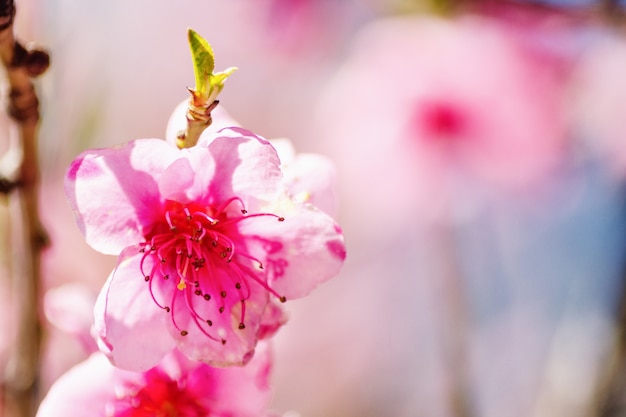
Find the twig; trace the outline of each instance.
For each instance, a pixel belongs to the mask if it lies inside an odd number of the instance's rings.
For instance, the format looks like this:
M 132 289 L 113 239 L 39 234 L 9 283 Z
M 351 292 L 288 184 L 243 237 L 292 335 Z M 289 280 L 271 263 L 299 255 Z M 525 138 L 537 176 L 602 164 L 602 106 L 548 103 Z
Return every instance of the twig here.
M 22 213 L 24 240 L 24 270 L 26 275 L 15 281 L 15 299 L 19 300 L 19 321 L 16 350 L 7 368 L 4 383 L 6 405 L 11 407 L 19 417 L 35 416 L 38 393 L 40 350 L 42 335 L 42 328 L 39 320 L 40 290 L 40 262 L 41 252 L 49 239 L 39 220 L 38 203 L 39 164 L 36 138 L 39 121 L 38 99 L 31 78 L 41 74 L 49 67 L 49 56 L 45 51 L 26 48 L 16 41 L 13 32 L 13 22 L 16 10 L 13 0 L 0 0 L 0 59 L 5 69 L 10 87 L 8 113 L 18 123 L 23 157 L 20 172 L 19 185 L 19 196 Z
M 179 132 L 177 138 L 177 143 L 180 149 L 191 147 L 196 145 L 203 131 L 212 124 L 212 120 L 211 111 L 219 104 L 219 100 L 215 100 L 209 103 L 205 102 L 194 94 L 191 90 L 192 97 L 189 100 L 186 115 L 187 125 L 186 130 Z
M 600 381 L 596 394 L 594 406 L 596 411 L 594 415 L 600 417 L 617 417 L 626 415 L 626 287 L 624 287 L 626 280 L 626 274 L 622 273 L 622 282 L 621 297 L 619 301 L 619 308 L 615 325 L 615 339 L 612 354 L 606 365 L 605 370 L 604 379 Z

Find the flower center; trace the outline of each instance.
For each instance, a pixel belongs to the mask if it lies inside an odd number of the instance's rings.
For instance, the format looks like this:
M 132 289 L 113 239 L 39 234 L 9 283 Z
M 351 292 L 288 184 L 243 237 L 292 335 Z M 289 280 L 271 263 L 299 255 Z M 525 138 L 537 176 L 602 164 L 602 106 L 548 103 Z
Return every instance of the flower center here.
M 116 409 L 126 416 L 133 417 L 203 417 L 208 416 L 209 412 L 190 391 L 186 389 L 187 382 L 186 378 L 179 382 L 174 380 L 162 371 L 156 368 L 147 372 L 142 385 L 129 384 L 124 389 L 124 395 L 116 401 Z
M 418 104 L 415 110 L 415 118 L 414 122 L 419 131 L 424 134 L 439 141 L 448 141 L 460 135 L 465 131 L 466 125 L 466 120 L 462 111 L 456 105 L 436 100 L 427 100 Z
M 189 332 L 177 322 L 181 308 L 189 312 L 192 320 L 205 335 L 214 340 L 226 344 L 224 335 L 217 336 L 211 329 L 214 323 L 225 311 L 229 313 L 237 305 L 239 330 L 245 329 L 246 303 L 251 294 L 251 285 L 258 285 L 284 302 L 284 298 L 271 289 L 262 275 L 263 263 L 256 257 L 248 253 L 245 240 L 239 231 L 239 223 L 259 216 L 269 216 L 283 222 L 282 217 L 269 213 L 248 214 L 242 201 L 234 196 L 219 207 L 205 206 L 166 201 L 164 213 L 164 222 L 158 224 L 140 245 L 142 254 L 141 270 L 155 303 L 171 315 L 172 324 L 185 337 Z

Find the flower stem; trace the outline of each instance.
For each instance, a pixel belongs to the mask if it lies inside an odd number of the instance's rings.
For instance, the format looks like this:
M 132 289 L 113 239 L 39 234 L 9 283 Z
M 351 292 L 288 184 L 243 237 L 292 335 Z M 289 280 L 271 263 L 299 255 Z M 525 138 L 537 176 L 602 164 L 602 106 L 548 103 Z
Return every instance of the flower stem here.
M 209 103 L 204 101 L 192 92 L 192 96 L 189 100 L 186 114 L 187 126 L 186 130 L 179 134 L 177 140 L 177 146 L 182 149 L 192 147 L 196 145 L 203 131 L 212 124 L 211 111 L 218 105 L 219 101 L 215 100 Z
M 48 239 L 39 219 L 38 198 L 39 166 L 37 144 L 37 130 L 39 122 L 39 113 L 38 100 L 31 78 L 42 74 L 49 66 L 49 55 L 43 50 L 28 50 L 15 40 L 13 29 L 15 6 L 13 0 L 0 0 L 0 59 L 5 69 L 10 88 L 8 112 L 18 125 L 23 157 L 20 169 L 19 188 L 18 196 L 22 213 L 21 218 L 23 222 L 22 230 L 24 234 L 23 269 L 25 276 L 14 279 L 14 299 L 18 301 L 19 313 L 15 351 L 13 352 L 4 375 L 4 398 L 6 405 L 19 417 L 35 416 L 38 397 L 40 350 L 42 335 L 42 328 L 39 318 L 40 292 L 40 264 L 41 252 Z

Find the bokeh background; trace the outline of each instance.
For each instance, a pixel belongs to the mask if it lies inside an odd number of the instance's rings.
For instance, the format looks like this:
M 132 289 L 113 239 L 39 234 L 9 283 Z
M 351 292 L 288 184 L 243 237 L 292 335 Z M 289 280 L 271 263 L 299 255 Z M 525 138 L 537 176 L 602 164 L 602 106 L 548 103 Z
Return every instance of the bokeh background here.
M 114 145 L 141 137 L 163 137 L 170 114 L 194 83 L 186 31 L 191 26 L 213 45 L 218 70 L 237 65 L 219 100 L 237 122 L 265 138 L 289 137 L 299 152 L 322 153 L 335 161 L 338 211 L 334 214 L 344 229 L 349 254 L 342 274 L 307 297 L 285 304 L 291 320 L 276 336 L 273 409 L 287 417 L 473 417 L 626 416 L 622 343 L 626 222 L 626 39 L 622 3 L 607 1 L 470 1 L 464 2 L 393 0 L 110 0 L 102 3 L 73 0 L 18 0 L 17 37 L 44 45 L 51 53 L 52 66 L 37 83 L 42 109 L 40 136 L 42 170 L 41 215 L 53 241 L 44 254 L 45 290 L 71 289 L 73 307 L 83 306 L 84 316 L 63 312 L 63 304 L 48 304 L 66 323 L 63 330 L 49 324 L 44 351 L 43 391 L 68 368 L 86 358 L 88 341 L 75 337 L 90 319 L 90 303 L 116 262 L 85 245 L 65 201 L 62 182 L 66 166 L 83 149 Z M 2 114 L 3 152 L 10 167 L 14 132 Z M 11 345 L 11 320 L 0 322 L 0 347 Z M 0 299 L 9 312 L 14 300 L 4 287 Z M 10 274 L 13 260 L 3 257 L 3 268 Z

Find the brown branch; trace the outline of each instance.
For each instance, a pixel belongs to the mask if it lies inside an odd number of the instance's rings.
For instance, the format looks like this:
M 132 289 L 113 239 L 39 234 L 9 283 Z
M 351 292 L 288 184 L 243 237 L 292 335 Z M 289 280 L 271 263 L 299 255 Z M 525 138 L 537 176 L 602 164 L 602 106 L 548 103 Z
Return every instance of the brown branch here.
M 4 383 L 6 406 L 12 409 L 18 417 L 29 417 L 35 415 L 38 398 L 39 370 L 42 327 L 39 318 L 41 264 L 40 266 L 41 251 L 48 241 L 47 235 L 40 222 L 38 208 L 38 196 L 39 166 L 37 144 L 37 130 L 39 122 L 39 103 L 31 78 L 42 74 L 49 66 L 49 56 L 45 51 L 26 48 L 15 40 L 13 29 L 13 20 L 16 12 L 13 0 L 0 0 L 0 59 L 5 69 L 10 88 L 8 112 L 18 124 L 23 156 L 20 171 L 19 184 L 19 196 L 22 213 L 24 240 L 24 261 L 23 269 L 25 276 L 16 279 L 13 286 L 20 310 L 18 332 L 15 349 L 6 370 Z

